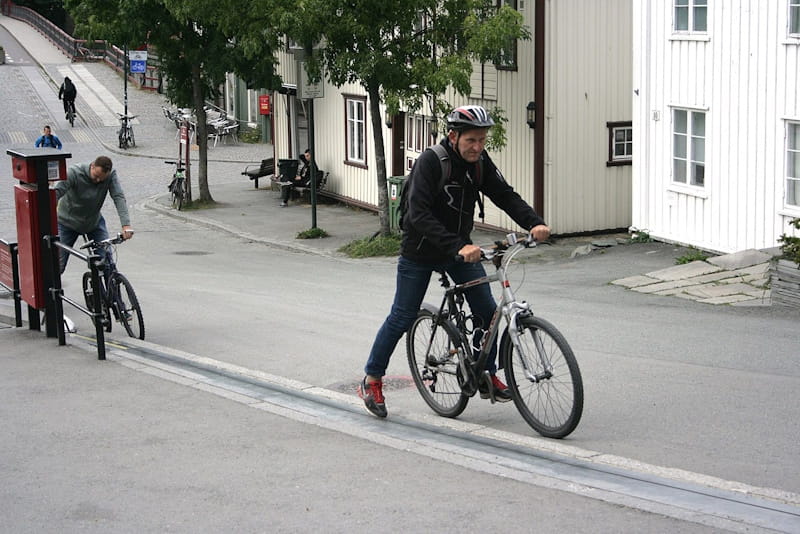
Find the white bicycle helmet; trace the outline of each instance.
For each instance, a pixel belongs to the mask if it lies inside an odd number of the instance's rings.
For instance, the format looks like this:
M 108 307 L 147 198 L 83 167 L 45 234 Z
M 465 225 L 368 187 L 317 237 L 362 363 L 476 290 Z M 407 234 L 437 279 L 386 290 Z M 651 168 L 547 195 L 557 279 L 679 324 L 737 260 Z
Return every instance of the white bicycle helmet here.
M 491 128 L 495 123 L 488 113 L 483 107 L 476 105 L 468 105 L 459 107 L 454 110 L 448 115 L 447 120 L 448 129 L 456 131 L 460 131 L 478 128 Z

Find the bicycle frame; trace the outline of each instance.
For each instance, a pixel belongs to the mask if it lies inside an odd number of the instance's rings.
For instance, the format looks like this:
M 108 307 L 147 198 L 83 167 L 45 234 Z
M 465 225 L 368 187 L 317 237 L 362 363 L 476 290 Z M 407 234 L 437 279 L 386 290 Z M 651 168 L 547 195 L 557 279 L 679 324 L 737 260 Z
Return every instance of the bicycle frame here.
M 495 265 L 496 271 L 480 278 L 451 286 L 447 273 L 441 272 L 440 281 L 445 288 L 445 293 L 437 314 L 441 318 L 452 318 L 462 337 L 463 350 L 468 353 L 468 358 L 460 358 L 461 362 L 470 361 L 469 368 L 463 363 L 462 370 L 469 379 L 467 383 L 473 382 L 465 392 L 471 395 L 475 392 L 478 377 L 488 375 L 488 371 L 484 371 L 489 356 L 500 329 L 500 317 L 504 317 L 510 340 L 519 350 L 519 332 L 512 326 L 517 324 L 517 316 L 532 314 L 529 303 L 516 299 L 507 276 L 506 266 L 522 248 L 536 244 L 532 241 L 517 243 L 516 234 L 509 234 L 506 241 L 513 244 L 509 253 L 486 256 Z M 463 304 L 463 294 L 471 288 L 495 282 L 501 282 L 502 291 L 489 325 L 486 326 L 481 340 L 477 357 L 472 352 L 472 344 L 466 335 L 475 332 L 476 328 L 470 330 L 466 324 L 467 316 L 462 312 Z M 437 321 L 432 330 L 431 340 L 439 326 Z M 535 378 L 526 368 L 526 378 Z

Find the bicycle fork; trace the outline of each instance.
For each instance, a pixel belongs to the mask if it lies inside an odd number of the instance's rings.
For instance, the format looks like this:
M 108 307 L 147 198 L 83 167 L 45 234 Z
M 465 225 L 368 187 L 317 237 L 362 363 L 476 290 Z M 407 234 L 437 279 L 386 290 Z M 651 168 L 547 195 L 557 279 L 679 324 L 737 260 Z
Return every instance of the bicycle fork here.
M 513 302 L 513 308 L 508 316 L 508 325 L 507 329 L 511 343 L 518 354 L 522 363 L 525 378 L 531 382 L 538 383 L 551 378 L 553 376 L 552 369 L 552 364 L 542 343 L 541 336 L 535 331 L 530 332 L 532 337 L 536 353 L 533 357 L 538 358 L 543 372 L 536 374 L 532 372 L 529 360 L 529 356 L 523 348 L 521 340 L 521 333 L 525 330 L 518 327 L 518 321 L 521 317 L 532 315 L 529 305 L 525 302 Z

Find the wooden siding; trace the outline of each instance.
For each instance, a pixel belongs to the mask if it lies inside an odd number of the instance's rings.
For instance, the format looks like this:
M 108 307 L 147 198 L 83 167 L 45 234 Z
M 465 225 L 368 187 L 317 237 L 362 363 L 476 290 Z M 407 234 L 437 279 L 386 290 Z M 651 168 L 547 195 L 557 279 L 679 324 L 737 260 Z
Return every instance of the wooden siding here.
M 787 120 L 800 120 L 798 74 L 800 41 L 787 38 L 787 1 L 731 0 L 709 3 L 707 35 L 673 35 L 671 2 L 654 1 L 634 2 L 634 87 L 639 93 L 634 102 L 634 132 L 640 143 L 639 157 L 634 157 L 634 227 L 647 230 L 655 237 L 720 252 L 777 246 L 779 234 L 789 231 L 788 220 L 800 214 L 799 209 L 784 206 L 786 159 L 785 133 Z M 672 111 L 675 107 L 700 110 L 706 112 L 705 187 L 692 187 L 672 182 Z
M 545 218 L 556 233 L 571 233 L 627 227 L 631 224 L 631 166 L 605 166 L 608 159 L 608 122 L 632 120 L 632 65 L 631 2 L 627 0 L 588 2 L 580 0 L 560 0 L 547 3 L 546 82 L 546 110 L 537 112 L 538 123 L 545 122 Z M 638 137 L 634 128 L 634 162 L 638 156 Z

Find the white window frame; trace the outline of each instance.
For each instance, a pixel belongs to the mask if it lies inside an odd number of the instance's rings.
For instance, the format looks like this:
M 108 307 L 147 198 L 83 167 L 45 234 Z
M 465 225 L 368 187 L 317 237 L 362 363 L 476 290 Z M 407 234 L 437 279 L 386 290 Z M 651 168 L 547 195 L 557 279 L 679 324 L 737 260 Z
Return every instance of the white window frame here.
M 785 183 L 786 191 L 784 198 L 786 207 L 800 208 L 800 121 L 787 121 L 786 132 L 786 179 Z
M 687 108 L 673 107 L 671 115 L 671 161 L 672 165 L 671 174 L 672 183 L 699 188 L 706 188 L 706 150 L 707 128 L 708 121 L 706 112 L 701 110 Z M 682 131 L 677 130 L 677 119 L 680 114 L 685 114 L 686 130 Z M 702 132 L 699 131 L 699 122 L 701 115 L 703 128 Z
M 788 9 L 788 32 L 791 37 L 800 37 L 800 0 L 789 0 Z
M 345 139 L 345 163 L 362 167 L 366 167 L 367 159 L 366 126 L 366 97 L 345 95 L 345 122 L 346 126 Z
M 609 131 L 608 155 L 607 166 L 631 165 L 633 153 L 633 132 L 632 121 L 621 121 L 617 122 L 607 122 L 607 127 Z M 622 139 L 619 138 L 621 133 Z
M 673 0 L 673 31 L 676 33 L 707 33 L 708 29 L 708 0 Z M 679 27 L 679 23 L 685 18 L 686 27 Z M 705 26 L 701 28 L 698 27 L 701 23 Z M 702 13 L 702 17 L 698 16 Z

